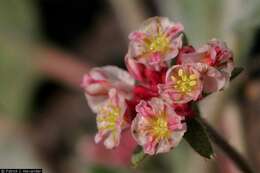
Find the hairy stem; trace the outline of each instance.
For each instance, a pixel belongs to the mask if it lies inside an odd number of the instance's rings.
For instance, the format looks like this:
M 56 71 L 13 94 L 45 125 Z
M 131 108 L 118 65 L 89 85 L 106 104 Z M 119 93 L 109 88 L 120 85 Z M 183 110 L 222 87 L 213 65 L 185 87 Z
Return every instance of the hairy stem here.
M 235 149 L 219 134 L 207 121 L 202 118 L 199 118 L 202 123 L 203 123 L 205 127 L 208 132 L 209 136 L 216 145 L 230 158 L 239 169 L 245 173 L 254 173 L 254 172 L 245 159 L 239 152 Z

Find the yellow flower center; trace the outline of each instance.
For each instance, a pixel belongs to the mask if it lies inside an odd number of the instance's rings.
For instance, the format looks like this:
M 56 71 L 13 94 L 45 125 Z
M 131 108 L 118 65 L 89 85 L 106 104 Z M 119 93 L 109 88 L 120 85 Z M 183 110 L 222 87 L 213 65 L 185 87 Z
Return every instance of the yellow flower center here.
M 157 36 L 152 37 L 149 44 L 148 45 L 149 50 L 153 52 L 162 52 L 167 51 L 167 50 L 169 47 L 169 43 L 170 43 L 168 38 L 162 34 L 158 34 Z
M 178 72 L 178 77 L 172 76 L 171 77 L 172 80 L 176 82 L 174 86 L 174 88 L 175 88 L 179 91 L 185 94 L 186 94 L 192 91 L 193 89 L 197 84 L 197 78 L 195 74 L 189 74 L 185 73 L 182 69 L 179 69 Z
M 169 137 L 170 133 L 168 126 L 168 123 L 165 117 L 163 116 L 159 116 L 159 117 L 154 120 L 153 119 L 152 128 L 152 134 L 158 139 L 166 138 Z
M 107 105 L 100 108 L 99 112 L 102 116 L 97 117 L 97 122 L 100 123 L 104 122 L 104 125 L 99 126 L 98 129 L 101 130 L 114 130 L 116 128 L 116 124 L 119 117 L 121 113 L 121 108 L 112 104 L 113 103 L 108 103 Z

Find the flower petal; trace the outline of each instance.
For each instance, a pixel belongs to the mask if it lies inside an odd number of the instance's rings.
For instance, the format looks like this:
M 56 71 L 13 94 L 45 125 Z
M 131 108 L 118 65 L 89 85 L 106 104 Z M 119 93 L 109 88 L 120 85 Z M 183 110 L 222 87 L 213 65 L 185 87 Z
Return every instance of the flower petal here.
M 137 80 L 141 81 L 141 82 L 145 81 L 145 78 L 143 74 L 144 68 L 145 68 L 143 64 L 141 64 L 137 63 L 134 59 L 129 57 L 129 54 L 127 54 L 125 58 L 125 62 L 128 70 L 131 75 Z
M 221 89 L 229 83 L 229 78 L 230 80 L 231 73 L 234 68 L 233 55 L 231 51 L 226 45 L 225 43 L 215 39 L 213 39 L 210 41 L 205 45 L 197 49 L 197 50 L 186 53 L 181 53 L 178 57 L 178 61 L 176 61 L 180 64 L 185 64 L 196 63 L 205 64 L 203 68 L 208 70 L 204 70 L 204 79 L 205 87 L 204 87 L 206 92 L 211 92 L 216 91 Z
M 114 88 L 119 92 L 126 98 L 124 99 L 130 98 L 132 95 L 132 89 L 134 85 L 135 82 L 133 78 L 125 71 L 115 66 L 105 66 L 103 67 L 95 68 L 91 69 L 89 73 L 83 76 L 83 78 L 81 86 L 84 88 L 86 97 L 89 105 L 93 112 L 97 113 L 97 108 L 101 106 L 108 100 L 108 94 L 111 89 Z
M 201 73 L 203 82 L 203 91 L 207 93 L 209 93 L 217 91 L 223 88 L 227 85 L 229 78 L 229 77 L 225 76 L 228 74 L 224 73 L 223 73 L 218 70 L 217 69 L 206 64 L 200 63 L 195 63 L 195 66 L 197 70 Z
M 178 144 L 182 138 L 182 137 L 186 130 L 186 125 L 182 121 L 183 117 L 178 116 L 175 112 L 172 107 L 165 103 L 162 99 L 153 97 L 150 101 L 144 102 L 146 101 L 141 101 L 136 107 L 137 115 L 133 121 L 131 128 L 133 136 L 137 143 L 143 147 L 145 153 L 151 155 L 167 152 Z M 147 117 L 147 112 L 143 110 L 149 108 L 149 114 Z

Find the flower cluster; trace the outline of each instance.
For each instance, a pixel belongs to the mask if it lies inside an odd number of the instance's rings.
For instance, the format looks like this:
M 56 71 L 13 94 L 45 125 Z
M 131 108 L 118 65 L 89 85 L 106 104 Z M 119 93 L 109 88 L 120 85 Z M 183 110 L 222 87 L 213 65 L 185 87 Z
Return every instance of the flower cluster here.
M 95 137 L 95 142 L 104 141 L 104 145 L 108 148 L 113 148 L 119 145 L 121 134 L 126 128 L 131 128 L 133 138 L 143 149 L 146 154 L 152 155 L 167 152 L 179 144 L 186 130 L 186 120 L 195 116 L 191 106 L 195 102 L 199 101 L 207 94 L 218 91 L 224 88 L 229 82 L 234 65 L 232 52 L 227 47 L 225 43 L 215 39 L 211 40 L 200 48 L 196 48 L 183 42 L 183 33 L 184 27 L 179 23 L 174 23 L 163 17 L 153 17 L 144 22 L 139 29 L 133 32 L 129 36 L 129 47 L 125 59 L 128 72 L 113 66 L 107 66 L 93 69 L 83 77 L 82 85 L 88 102 L 90 107 L 97 115 L 96 119 L 98 132 Z

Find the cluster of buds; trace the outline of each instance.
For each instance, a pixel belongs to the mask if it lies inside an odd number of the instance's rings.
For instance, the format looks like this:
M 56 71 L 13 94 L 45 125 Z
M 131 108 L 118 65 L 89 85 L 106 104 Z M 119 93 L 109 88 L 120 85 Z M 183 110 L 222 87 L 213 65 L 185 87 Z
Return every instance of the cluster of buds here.
M 208 94 L 224 89 L 230 81 L 231 73 L 234 68 L 233 57 L 231 50 L 227 48 L 225 43 L 215 39 L 210 40 L 209 42 L 199 48 L 195 48 L 183 41 L 184 33 L 184 26 L 180 23 L 172 23 L 168 18 L 162 17 L 153 17 L 144 22 L 139 29 L 129 34 L 129 45 L 125 60 L 127 71 L 114 66 L 107 66 L 90 69 L 90 72 L 83 77 L 82 86 L 89 105 L 93 112 L 97 114 L 96 118 L 98 131 L 95 137 L 96 144 L 103 141 L 105 146 L 109 149 L 115 148 L 119 145 L 121 135 L 126 129 L 130 128 L 134 139 L 138 145 L 142 146 L 144 153 L 151 155 L 168 152 L 178 145 L 186 131 L 187 127 L 187 120 L 196 116 L 191 106 L 200 100 Z

